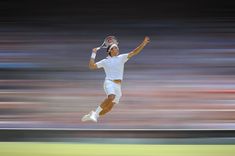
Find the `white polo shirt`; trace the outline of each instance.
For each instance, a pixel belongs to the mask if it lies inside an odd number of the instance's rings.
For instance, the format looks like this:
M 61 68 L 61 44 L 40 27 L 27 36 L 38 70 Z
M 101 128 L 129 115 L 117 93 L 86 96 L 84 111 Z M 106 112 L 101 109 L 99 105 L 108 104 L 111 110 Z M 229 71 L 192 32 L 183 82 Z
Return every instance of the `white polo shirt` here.
M 114 80 L 118 79 L 122 80 L 123 79 L 124 65 L 127 62 L 128 58 L 128 53 L 124 54 L 123 54 L 116 56 L 112 57 L 108 56 L 107 58 L 100 61 L 96 63 L 98 69 L 99 68 L 104 68 L 105 74 L 106 74 L 106 78 L 104 79 Z

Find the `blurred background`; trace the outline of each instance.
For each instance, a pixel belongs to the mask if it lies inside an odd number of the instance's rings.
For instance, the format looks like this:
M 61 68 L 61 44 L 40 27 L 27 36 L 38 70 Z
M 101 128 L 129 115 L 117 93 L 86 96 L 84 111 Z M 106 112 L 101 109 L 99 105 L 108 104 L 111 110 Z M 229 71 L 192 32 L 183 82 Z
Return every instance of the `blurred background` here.
M 64 0 L 52 1 L 5 1 L 0 2 L 1 7 L 0 24 L 0 128 L 67 128 L 90 129 L 221 129 L 235 129 L 235 18 L 234 3 L 226 1 L 171 1 L 167 0 L 154 2 L 144 1 L 139 2 L 133 1 L 87 1 Z M 88 66 L 92 48 L 99 46 L 107 35 L 115 35 L 119 41 L 120 53 L 128 53 L 139 45 L 146 35 L 150 37 L 151 41 L 140 54 L 128 61 L 125 66 L 124 80 L 122 84 L 123 97 L 118 105 L 97 123 L 81 123 L 81 117 L 97 107 L 104 99 L 103 82 L 105 75 L 102 69 L 91 71 Z M 96 60 L 98 61 L 106 57 L 105 48 L 98 52 Z

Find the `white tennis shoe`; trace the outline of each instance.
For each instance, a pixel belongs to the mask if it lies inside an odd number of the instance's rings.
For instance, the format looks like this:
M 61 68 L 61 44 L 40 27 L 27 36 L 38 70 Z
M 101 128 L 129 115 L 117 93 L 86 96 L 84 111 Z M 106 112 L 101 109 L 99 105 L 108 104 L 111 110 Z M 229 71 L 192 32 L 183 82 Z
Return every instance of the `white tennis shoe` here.
M 83 116 L 81 120 L 83 122 L 91 120 L 90 118 L 91 112 L 90 113 Z
M 93 111 L 92 110 L 90 117 L 90 118 L 93 122 L 97 122 L 97 116 L 95 112 Z
M 93 111 L 90 112 L 90 113 L 83 116 L 81 120 L 82 122 L 89 121 L 97 122 L 97 116 L 95 112 Z

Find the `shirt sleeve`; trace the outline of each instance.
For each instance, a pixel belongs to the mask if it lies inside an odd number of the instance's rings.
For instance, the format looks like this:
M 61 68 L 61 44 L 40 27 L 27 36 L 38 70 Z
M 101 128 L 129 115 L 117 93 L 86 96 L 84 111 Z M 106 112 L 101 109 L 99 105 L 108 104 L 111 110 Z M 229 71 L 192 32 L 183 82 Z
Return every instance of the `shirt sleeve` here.
M 129 54 L 127 52 L 126 54 L 122 54 L 121 57 L 121 58 L 124 63 L 128 61 L 128 56 Z
M 105 60 L 104 59 L 96 63 L 98 69 L 99 68 L 103 68 L 105 63 Z

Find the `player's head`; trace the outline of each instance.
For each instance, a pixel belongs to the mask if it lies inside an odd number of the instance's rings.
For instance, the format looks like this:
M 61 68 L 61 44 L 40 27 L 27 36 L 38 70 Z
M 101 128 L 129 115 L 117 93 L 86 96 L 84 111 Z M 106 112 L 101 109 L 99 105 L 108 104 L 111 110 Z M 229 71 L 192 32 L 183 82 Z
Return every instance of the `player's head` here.
M 113 56 L 117 56 L 119 53 L 119 49 L 117 45 L 118 44 L 113 44 L 109 46 L 108 45 L 107 52 L 111 57 Z

